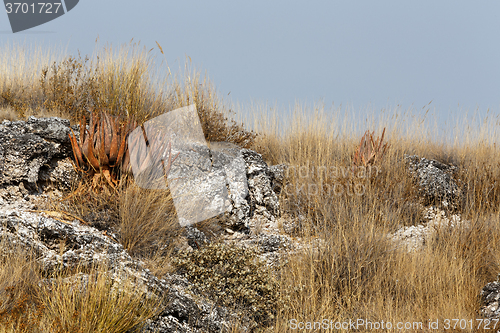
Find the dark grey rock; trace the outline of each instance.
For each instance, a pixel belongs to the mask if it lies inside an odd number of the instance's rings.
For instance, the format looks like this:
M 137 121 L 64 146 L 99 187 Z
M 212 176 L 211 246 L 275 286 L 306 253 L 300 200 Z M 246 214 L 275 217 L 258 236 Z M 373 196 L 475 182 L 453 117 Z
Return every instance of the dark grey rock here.
M 0 186 L 16 185 L 23 183 L 26 188 L 32 191 L 40 189 L 38 187 L 50 183 L 62 189 L 69 189 L 71 181 L 77 178 L 68 158 L 72 153 L 70 141 L 68 135 L 70 131 L 69 120 L 57 118 L 38 118 L 31 117 L 26 121 L 5 121 L 0 124 Z
M 481 290 L 480 294 L 482 302 L 482 306 L 480 310 L 481 315 L 487 318 L 492 319 L 500 319 L 500 284 L 498 280 L 490 283 L 489 283 Z
M 249 190 L 249 203 L 251 210 L 251 219 L 256 217 L 253 215 L 260 215 L 266 219 L 272 220 L 276 217 L 280 215 L 280 207 L 279 200 L 276 194 L 273 190 L 272 181 L 274 175 L 265 162 L 260 154 L 248 149 L 242 149 L 241 152 L 246 164 L 247 172 L 247 178 Z
M 284 185 L 285 178 L 285 174 L 287 170 L 287 165 L 283 164 L 278 164 L 280 165 L 274 165 L 269 167 L 269 172 L 271 173 L 272 177 L 272 187 L 273 191 L 277 194 L 281 193 L 282 190 L 285 184 Z
M 405 160 L 408 166 L 409 171 L 413 176 L 419 188 L 420 195 L 423 197 L 426 205 L 430 205 L 437 204 L 443 208 L 453 210 L 458 208 L 458 203 L 460 195 L 459 188 L 452 175 L 457 171 L 457 167 L 451 165 L 447 165 L 434 160 L 430 160 L 413 155 L 414 156 L 405 156 Z
M 47 118 L 36 118 L 31 115 L 26 122 L 27 130 L 32 133 L 48 141 L 56 142 L 64 145 L 66 149 L 71 149 L 71 147 L 68 135 L 70 132 L 70 120 L 55 117 Z
M 191 226 L 186 226 L 184 231 L 189 247 L 190 245 L 193 249 L 198 248 L 203 245 L 210 242 L 206 235 L 195 227 Z

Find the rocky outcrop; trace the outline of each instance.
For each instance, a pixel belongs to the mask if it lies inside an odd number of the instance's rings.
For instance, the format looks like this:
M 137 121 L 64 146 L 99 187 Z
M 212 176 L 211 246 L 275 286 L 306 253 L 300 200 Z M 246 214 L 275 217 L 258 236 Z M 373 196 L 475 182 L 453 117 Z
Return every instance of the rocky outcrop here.
M 480 293 L 482 304 L 480 311 L 481 315 L 489 319 L 500 319 L 500 274 L 496 281 L 489 283 L 482 289 Z
M 41 196 L 50 191 L 62 191 L 70 189 L 73 182 L 77 181 L 78 177 L 71 162 L 71 146 L 68 136 L 70 129 L 70 124 L 68 120 L 57 118 L 38 118 L 31 117 L 26 121 L 3 121 L 0 125 L 0 205 L 4 205 L 24 198 L 27 202 L 35 195 Z
M 204 198 L 211 200 L 206 206 L 209 211 L 218 209 L 210 206 L 222 201 L 224 196 L 230 200 L 223 205 L 226 217 L 220 220 L 224 227 L 239 231 L 243 230 L 247 232 L 255 225 L 272 221 L 280 215 L 279 202 L 276 194 L 279 193 L 284 176 L 284 165 L 268 167 L 261 155 L 253 151 L 222 143 L 211 143 L 211 150 L 204 146 L 189 150 L 189 154 L 180 155 L 177 164 L 181 166 L 176 170 L 172 169 L 173 178 L 193 172 L 192 168 L 196 168 L 195 173 L 209 170 L 208 176 L 195 178 L 198 183 L 188 184 L 185 190 L 201 189 Z M 22 198 L 28 199 L 37 194 L 42 195 L 50 190 L 67 191 L 78 178 L 71 161 L 72 155 L 71 146 L 68 136 L 71 130 L 69 120 L 57 118 L 38 118 L 31 117 L 26 121 L 4 121 L 0 126 L 0 204 L 17 201 Z M 78 136 L 78 130 L 75 126 L 72 131 Z M 201 165 L 198 161 L 204 161 Z
M 282 219 L 278 195 L 283 185 L 286 167 L 285 165 L 268 166 L 260 154 L 251 150 L 243 149 L 224 143 L 211 143 L 210 157 L 212 172 L 219 175 L 224 175 L 229 200 L 228 211 L 215 221 L 221 226 L 207 231 L 202 225 L 196 224 L 186 226 L 184 234 L 187 246 L 182 246 L 181 249 L 195 250 L 210 242 L 214 229 L 217 233 L 217 237 L 228 243 L 245 248 L 255 248 L 261 257 L 267 261 L 269 265 L 276 267 L 280 265 L 282 254 L 299 247 L 287 234 L 283 233 L 283 229 L 291 226 L 290 219 Z M 208 193 L 223 193 L 219 189 L 222 183 L 213 178 L 203 184 L 203 189 Z M 189 152 L 189 157 L 186 161 L 199 161 L 203 159 L 202 149 L 195 148 Z M 222 201 L 221 197 L 217 197 L 217 201 Z M 193 185 L 202 188 L 201 184 Z M 195 163 L 186 163 L 190 166 Z
M 178 157 L 170 170 L 169 178 L 182 180 L 173 185 L 174 190 L 174 201 L 179 214 L 179 207 L 182 211 L 181 215 L 188 216 L 187 220 L 202 221 L 210 217 L 224 214 L 224 218 L 218 219 L 223 227 L 235 231 L 251 232 L 255 226 L 275 219 L 280 213 L 279 201 L 277 195 L 284 177 L 284 166 L 277 166 L 269 167 L 263 160 L 261 155 L 251 150 L 243 149 L 223 143 L 211 143 L 211 149 L 199 144 L 191 144 L 188 149 L 178 151 L 172 150 L 172 154 Z M 183 198 L 185 202 L 176 202 L 175 197 Z M 185 221 L 184 225 L 193 224 Z M 188 206 L 184 211 L 182 205 Z
M 226 308 L 218 306 L 202 294 L 194 296 L 189 282 L 176 274 L 167 274 L 160 279 L 149 272 L 140 261 L 132 258 L 113 236 L 62 214 L 45 210 L 46 200 L 49 191 L 56 191 L 57 195 L 69 189 L 78 176 L 73 167 L 71 145 L 67 135 L 71 130 L 69 121 L 57 118 L 31 118 L 27 121 L 4 121 L 0 126 L 0 236 L 4 244 L 17 244 L 33 252 L 46 272 L 67 268 L 83 267 L 95 264 L 106 264 L 116 280 L 122 273 L 134 279 L 137 285 L 168 299 L 169 303 L 159 316 L 148 322 L 143 332 L 225 332 L 237 316 Z M 289 247 L 290 237 L 277 234 L 277 226 L 280 210 L 277 194 L 284 175 L 284 166 L 269 167 L 258 153 L 233 146 L 218 145 L 207 152 L 212 169 L 224 176 L 224 185 L 228 193 L 230 208 L 224 221 L 228 236 L 239 235 L 245 238 L 244 244 L 260 248 L 262 253 L 271 259 L 277 257 L 277 253 Z M 192 249 L 210 240 L 194 225 L 185 228 L 187 241 Z M 213 182 L 202 184 L 210 192 L 210 186 L 221 185 Z M 78 135 L 77 127 L 72 130 Z M 256 231 L 257 226 L 264 232 Z
M 4 121 L 0 126 L 0 185 L 17 184 L 23 182 L 31 187 L 51 177 L 47 175 L 47 171 L 54 167 L 58 160 L 62 160 L 69 156 L 71 152 L 71 145 L 68 136 L 70 129 L 70 124 L 68 120 L 57 118 L 38 118 L 30 117 L 27 122 L 21 121 L 14 121 L 16 122 Z
M 227 309 L 217 306 L 207 299 L 201 296 L 195 298 L 188 290 L 189 283 L 179 276 L 167 274 L 160 280 L 143 267 L 142 263 L 132 258 L 122 246 L 113 239 L 97 229 L 84 225 L 77 221 L 64 221 L 46 216 L 42 213 L 21 211 L 17 210 L 0 210 L 0 234 L 3 242 L 21 245 L 24 249 L 33 251 L 38 261 L 48 273 L 63 268 L 83 268 L 95 264 L 105 264 L 116 279 L 124 275 L 136 282 L 138 288 L 143 287 L 168 300 L 168 304 L 159 316 L 150 322 L 143 332 L 220 332 L 229 327 L 229 320 L 235 318 Z
M 453 210 L 458 209 L 458 202 L 460 195 L 459 188 L 452 175 L 457 171 L 457 167 L 451 165 L 447 165 L 434 160 L 431 160 L 414 155 L 412 156 L 404 156 L 409 170 L 415 181 L 419 189 L 419 193 L 424 199 L 424 204 L 429 205 L 439 205 L 442 209 Z
M 411 156 L 405 155 L 405 161 L 409 172 L 418 188 L 418 196 L 423 200 L 418 203 L 411 203 L 424 209 L 424 223 L 418 225 L 403 227 L 395 232 L 388 235 L 397 248 L 404 248 L 409 252 L 418 251 L 424 248 L 430 239 L 435 235 L 437 230 L 450 230 L 461 225 L 468 225 L 469 221 L 463 221 L 458 214 L 449 214 L 457 209 L 460 196 L 459 188 L 453 176 L 457 170 L 457 167 L 441 163 L 437 161 L 419 157 L 415 155 Z
M 249 196 L 248 201 L 250 208 L 250 216 L 252 220 L 249 227 L 254 228 L 258 223 L 261 224 L 267 221 L 274 221 L 275 217 L 279 216 L 280 212 L 280 207 L 278 198 L 274 190 L 283 178 L 283 171 L 276 167 L 271 168 L 266 164 L 261 155 L 251 150 L 243 149 L 241 152 L 246 165 L 246 169 L 249 191 Z
M 184 145 L 181 150 L 172 149 L 172 155 L 176 157 L 169 174 L 169 187 L 172 193 L 181 225 L 190 225 L 225 213 L 225 218 L 219 220 L 225 228 L 236 230 L 248 229 L 252 211 L 248 199 L 249 189 L 247 179 L 246 165 L 239 148 L 225 143 L 211 143 L 211 148 L 201 144 L 191 143 L 188 146 Z

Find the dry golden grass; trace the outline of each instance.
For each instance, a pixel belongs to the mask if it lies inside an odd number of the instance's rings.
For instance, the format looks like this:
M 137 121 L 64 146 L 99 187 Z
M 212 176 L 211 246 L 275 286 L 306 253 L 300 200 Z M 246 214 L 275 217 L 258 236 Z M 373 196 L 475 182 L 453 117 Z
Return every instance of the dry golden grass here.
M 152 258 L 161 253 L 167 257 L 175 239 L 180 233 L 181 229 L 176 216 L 172 198 L 169 192 L 162 190 L 154 190 L 142 189 L 134 183 L 123 190 L 119 198 L 119 207 L 120 219 L 118 227 L 119 233 L 119 241 L 132 255 Z
M 24 249 L 18 244 L 12 243 L 7 237 L 1 236 L 0 243 L 0 332 L 32 332 L 33 327 L 39 325 L 39 316 L 42 311 L 42 304 L 39 298 L 39 289 L 38 284 L 41 279 L 41 270 L 34 260 L 33 255 Z
M 53 319 L 52 327 L 55 332 L 80 332 L 84 333 L 99 332 L 133 332 L 138 331 L 140 327 L 146 320 L 155 316 L 161 309 L 162 300 L 140 289 L 130 278 L 126 278 L 119 282 L 114 282 L 108 270 L 98 267 L 93 269 L 88 275 L 75 275 L 69 278 L 57 277 L 51 281 L 52 283 L 43 287 L 41 291 L 46 316 Z
M 313 251 L 291 257 L 281 276 L 282 295 L 288 295 L 286 305 L 278 310 L 278 319 L 273 328 L 273 332 L 295 332 L 291 320 L 299 322 L 320 322 L 324 319 L 339 322 L 361 319 L 377 322 L 423 322 L 423 331 L 428 331 L 428 320 L 441 320 L 440 331 L 444 331 L 442 324 L 445 319 L 457 318 L 469 320 L 479 318 L 479 292 L 485 284 L 494 280 L 499 271 L 500 257 L 499 245 L 500 236 L 499 211 L 500 155 L 494 143 L 498 140 L 498 131 L 483 125 L 478 129 L 489 133 L 463 133 L 477 129 L 470 126 L 457 126 L 454 130 L 466 139 L 445 144 L 437 141 L 437 131 L 431 134 L 422 120 L 391 116 L 357 129 L 345 125 L 349 114 L 342 115 L 334 111 L 328 115 L 324 110 L 306 112 L 302 106 L 295 106 L 293 117 L 283 131 L 273 119 L 255 122 L 259 137 L 254 147 L 272 164 L 284 163 L 293 166 L 286 176 L 290 187 L 280 197 L 286 213 L 306 216 L 307 220 L 302 227 L 302 235 L 307 239 L 319 237 L 325 240 L 325 246 Z M 470 226 L 458 227 L 451 231 L 439 231 L 423 251 L 410 254 L 402 250 L 395 250 L 386 235 L 402 226 L 422 223 L 422 209 L 412 203 L 418 203 L 417 191 L 408 174 L 402 161 L 404 154 L 415 154 L 460 166 L 456 176 L 466 193 L 461 200 L 460 215 L 470 221 Z M 343 176 L 341 171 L 348 172 L 352 164 L 352 157 L 362 133 L 369 128 L 379 136 L 383 127 L 388 127 L 386 139 L 391 145 L 383 161 L 373 175 L 352 173 Z M 328 186 L 343 185 L 344 193 L 337 195 L 328 194 Z M 347 194 L 349 186 L 358 184 L 362 189 L 358 195 Z M 364 326 L 359 331 L 371 331 Z M 340 175 L 335 175 L 332 170 L 338 170 Z M 337 329 L 322 329 L 327 332 Z
M 173 77 L 169 84 L 169 90 L 172 91 L 170 101 L 174 108 L 185 106 L 192 104 L 196 104 L 201 126 L 207 141 L 214 142 L 230 142 L 245 148 L 251 147 L 256 137 L 256 133 L 246 129 L 243 123 L 238 123 L 234 118 L 234 113 L 228 105 L 219 96 L 214 86 L 207 75 L 203 76 L 195 69 L 191 65 L 187 60 L 184 69 L 180 71 L 180 75 Z
M 13 108 L 9 107 L 5 107 L 0 109 L 0 122 L 4 121 L 2 120 L 6 120 L 13 121 L 18 120 L 18 115 Z
M 135 257 L 148 261 L 160 261 L 170 253 L 181 230 L 177 218 L 173 201 L 169 191 L 144 189 L 140 187 L 131 179 L 123 179 L 115 191 L 105 192 L 94 191 L 89 183 L 84 182 L 78 186 L 80 188 L 61 200 L 52 202 L 54 209 L 68 212 L 93 226 L 116 236 L 116 240 L 121 243 L 128 252 Z
M 104 264 L 95 266 L 90 269 L 68 272 L 60 271 L 49 277 L 45 276 L 39 264 L 30 252 L 17 245 L 10 243 L 3 236 L 0 247 L 2 253 L 0 269 L 0 332 L 42 332 L 46 333 L 79 332 L 134 332 L 147 320 L 158 313 L 165 301 L 151 295 L 144 290 L 138 289 L 132 278 L 123 275 L 118 284 L 111 276 Z
M 52 62 L 63 59 L 63 50 L 45 49 L 38 45 L 30 45 L 4 42 L 0 50 L 0 96 L 4 100 L 0 99 L 0 105 L 5 103 L 10 104 L 18 111 L 22 113 L 21 106 L 26 100 L 37 100 L 41 95 L 40 87 L 36 83 L 43 68 Z M 29 108 L 32 103 L 25 103 L 25 108 Z
M 111 45 L 96 49 L 92 56 L 55 56 L 49 52 L 42 52 L 41 48 L 15 44 L 2 46 L 0 53 L 0 108 L 13 109 L 20 119 L 33 115 L 56 115 L 69 119 L 76 124 L 89 109 L 103 108 L 114 114 L 133 115 L 140 123 L 171 110 L 195 103 L 203 130 L 208 141 L 227 141 L 246 147 L 252 144 L 256 134 L 245 130 L 243 126 L 232 119 L 232 113 L 228 106 L 218 97 L 218 93 L 207 75 L 203 76 L 193 68 L 187 58 L 185 67 L 176 75 L 172 75 L 167 63 L 157 63 L 152 51 L 131 40 L 129 44 L 116 48 Z M 16 65 L 16 58 L 21 64 Z M 163 53 L 160 44 L 158 49 Z
M 428 116 L 414 117 L 411 110 L 385 110 L 376 118 L 356 119 L 349 116 L 351 109 L 326 111 L 322 104 L 311 108 L 298 104 L 282 123 L 276 121 L 285 113 L 279 112 L 258 118 L 259 106 L 242 110 L 257 118 L 245 120 L 259 135 L 246 130 L 244 125 L 230 119 L 232 107 L 220 98 L 211 82 L 187 64 L 179 76 L 172 76 L 168 67 L 159 78 L 152 54 L 132 44 L 117 50 L 108 46 L 89 59 L 59 57 L 54 65 L 52 55 L 39 56 L 37 63 L 28 61 L 21 48 L 0 49 L 0 107 L 5 107 L 5 118 L 23 117 L 30 114 L 57 112 L 73 119 L 88 105 L 104 106 L 117 112 L 129 112 L 147 119 L 169 109 L 196 103 L 207 141 L 227 141 L 258 150 L 269 164 L 285 163 L 292 166 L 286 177 L 290 185 L 280 196 L 284 213 L 292 218 L 301 215 L 306 217 L 299 234 L 307 241 L 318 237 L 325 240 L 325 247 L 290 257 L 281 275 L 280 287 L 285 303 L 277 309 L 277 321 L 266 331 L 291 332 L 290 320 L 310 322 L 326 319 L 336 321 L 363 319 L 380 322 L 424 322 L 449 318 L 470 319 L 478 318 L 480 288 L 495 279 L 499 269 L 500 201 L 500 155 L 496 144 L 500 139 L 497 123 L 489 121 L 475 124 L 466 119 L 449 130 L 447 141 L 438 140 L 438 129 Z M 84 218 L 93 211 L 108 210 L 121 233 L 120 240 L 134 255 L 144 258 L 160 277 L 169 268 L 169 257 L 157 249 L 159 244 L 171 244 L 176 231 L 173 227 L 174 216 L 170 199 L 153 191 L 147 191 L 131 186 L 110 197 L 76 199 L 74 211 Z M 402 227 L 423 223 L 422 211 L 416 189 L 402 161 L 405 154 L 414 154 L 458 166 L 457 180 L 465 193 L 461 199 L 459 212 L 471 225 L 438 232 L 423 251 L 409 254 L 393 248 L 386 235 Z M 391 145 L 383 159 L 371 173 L 352 173 L 352 158 L 363 132 L 369 129 L 379 136 L 386 127 L 385 141 Z M 14 73 L 9 65 L 18 58 L 26 65 Z M 11 304 L 1 305 L 6 309 L 17 307 L 19 296 L 14 292 Z M 25 267 L 20 263 L 8 262 L 5 266 Z M 41 80 L 44 68 L 48 74 Z M 7 273 L 17 277 L 21 273 Z

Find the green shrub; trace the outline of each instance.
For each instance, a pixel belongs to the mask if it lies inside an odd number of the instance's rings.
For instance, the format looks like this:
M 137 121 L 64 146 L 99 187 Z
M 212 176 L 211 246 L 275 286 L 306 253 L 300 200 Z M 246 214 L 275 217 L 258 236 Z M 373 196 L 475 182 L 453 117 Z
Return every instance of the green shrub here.
M 229 307 L 249 309 L 253 319 L 260 323 L 268 323 L 274 318 L 277 305 L 279 301 L 279 286 L 268 266 L 260 260 L 255 249 L 243 249 L 221 243 L 212 243 L 200 249 L 190 252 L 181 252 L 177 257 L 173 258 L 172 262 L 179 272 L 192 282 L 196 289 L 213 297 L 217 302 Z

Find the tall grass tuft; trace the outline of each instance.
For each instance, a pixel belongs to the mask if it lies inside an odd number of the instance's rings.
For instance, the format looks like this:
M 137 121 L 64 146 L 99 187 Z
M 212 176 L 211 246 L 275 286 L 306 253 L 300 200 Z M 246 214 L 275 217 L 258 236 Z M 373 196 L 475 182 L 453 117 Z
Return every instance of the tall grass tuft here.
M 57 277 L 43 287 L 41 292 L 45 309 L 45 314 L 53 319 L 52 328 L 54 332 L 79 332 L 83 333 L 100 332 L 138 332 L 146 320 L 156 315 L 161 308 L 161 301 L 155 296 L 146 292 L 139 287 L 129 278 L 114 280 L 110 271 L 96 267 L 88 274 L 78 274 L 69 278 Z
M 180 233 L 181 229 L 176 215 L 172 197 L 168 191 L 143 189 L 133 183 L 121 192 L 119 198 L 119 242 L 133 255 L 152 259 L 159 252 L 164 255 L 170 251 L 174 240 Z
M 40 265 L 35 260 L 35 256 L 28 250 L 23 248 L 8 237 L 2 235 L 0 238 L 0 332 L 33 332 L 33 328 L 41 324 L 40 315 L 43 315 L 43 303 L 39 297 L 39 283 L 41 280 L 42 273 Z
M 165 301 L 146 291 L 136 284 L 135 278 L 116 272 L 112 273 L 105 264 L 95 265 L 89 269 L 78 268 L 71 272 L 58 271 L 49 276 L 44 272 L 41 265 L 30 250 L 24 249 L 10 241 L 7 237 L 2 237 L 0 245 L 0 332 L 41 332 L 45 333 L 76 332 L 136 332 L 145 321 L 158 313 Z

